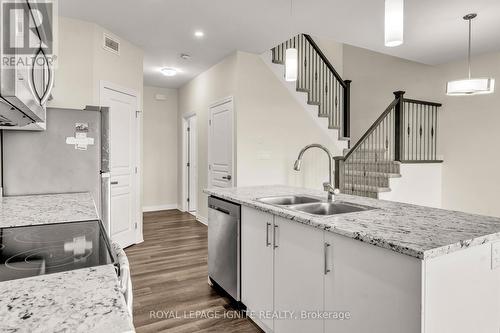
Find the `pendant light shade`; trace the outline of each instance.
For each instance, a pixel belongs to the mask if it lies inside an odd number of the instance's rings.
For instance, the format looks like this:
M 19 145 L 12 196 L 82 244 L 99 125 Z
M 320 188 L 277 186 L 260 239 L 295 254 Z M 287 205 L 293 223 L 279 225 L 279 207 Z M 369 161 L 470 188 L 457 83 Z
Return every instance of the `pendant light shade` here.
M 390 47 L 394 47 L 403 44 L 404 17 L 404 0 L 385 0 L 385 46 Z
M 468 79 L 449 81 L 447 84 L 447 95 L 453 96 L 464 95 L 487 94 L 494 92 L 494 86 L 495 80 L 492 78 L 470 78 Z
M 446 91 L 447 95 L 453 96 L 466 95 L 488 94 L 494 92 L 495 79 L 490 77 L 476 78 L 471 78 L 471 21 L 478 15 L 473 13 L 464 16 L 463 19 L 468 21 L 468 78 L 466 79 L 450 81 L 447 83 L 447 87 Z
M 295 81 L 297 80 L 298 64 L 298 53 L 296 48 L 288 48 L 285 52 L 285 80 L 288 81 Z
M 298 75 L 298 52 L 295 47 L 295 42 L 289 44 L 291 45 L 286 49 L 285 54 L 285 81 L 297 81 Z M 291 28 L 293 24 L 293 0 L 290 0 L 290 16 Z

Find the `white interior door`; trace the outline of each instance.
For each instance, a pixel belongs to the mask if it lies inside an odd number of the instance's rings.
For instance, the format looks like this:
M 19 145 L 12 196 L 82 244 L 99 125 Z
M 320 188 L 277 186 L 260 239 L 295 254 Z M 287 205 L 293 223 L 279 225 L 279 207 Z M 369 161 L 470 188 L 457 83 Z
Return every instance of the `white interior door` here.
M 110 207 L 111 213 L 110 233 L 113 240 L 118 242 L 123 247 L 135 244 L 138 238 L 137 229 L 138 224 L 137 185 L 136 178 L 137 168 L 137 142 L 138 138 L 137 131 L 137 96 L 133 96 L 129 94 L 105 87 L 101 88 L 101 105 L 110 107 L 110 153 L 111 197 Z
M 210 107 L 209 114 L 209 176 L 209 187 L 232 187 L 234 179 L 233 170 L 233 102 L 231 98 L 223 102 Z
M 196 212 L 197 208 L 197 144 L 197 118 L 195 114 L 187 119 L 187 123 L 188 129 L 187 134 L 188 150 L 187 154 L 188 158 L 187 166 L 188 184 L 188 211 L 192 213 Z

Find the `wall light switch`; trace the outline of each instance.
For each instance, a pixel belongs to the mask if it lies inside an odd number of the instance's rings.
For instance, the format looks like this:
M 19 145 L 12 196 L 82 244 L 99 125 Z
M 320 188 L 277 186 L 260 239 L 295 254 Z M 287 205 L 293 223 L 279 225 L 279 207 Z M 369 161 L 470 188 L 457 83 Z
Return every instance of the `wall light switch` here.
M 500 240 L 499 242 L 493 243 L 492 246 L 492 270 L 500 268 Z

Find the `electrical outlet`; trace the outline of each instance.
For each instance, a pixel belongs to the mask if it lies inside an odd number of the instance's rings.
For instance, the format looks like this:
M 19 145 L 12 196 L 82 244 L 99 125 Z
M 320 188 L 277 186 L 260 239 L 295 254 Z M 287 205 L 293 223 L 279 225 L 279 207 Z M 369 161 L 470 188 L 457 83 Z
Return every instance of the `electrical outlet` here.
M 492 246 L 492 270 L 500 268 L 500 240 L 499 242 L 493 243 Z

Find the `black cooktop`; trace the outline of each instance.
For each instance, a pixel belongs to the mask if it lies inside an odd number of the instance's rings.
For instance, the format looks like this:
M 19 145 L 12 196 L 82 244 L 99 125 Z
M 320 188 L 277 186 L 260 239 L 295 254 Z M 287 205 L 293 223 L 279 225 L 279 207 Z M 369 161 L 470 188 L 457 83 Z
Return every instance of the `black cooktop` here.
M 109 264 L 116 264 L 115 257 L 111 249 L 107 235 L 100 221 L 94 219 L 93 221 L 73 222 L 39 225 L 4 228 L 0 228 L 0 281 L 10 280 L 95 266 Z

